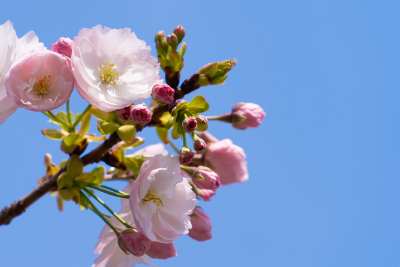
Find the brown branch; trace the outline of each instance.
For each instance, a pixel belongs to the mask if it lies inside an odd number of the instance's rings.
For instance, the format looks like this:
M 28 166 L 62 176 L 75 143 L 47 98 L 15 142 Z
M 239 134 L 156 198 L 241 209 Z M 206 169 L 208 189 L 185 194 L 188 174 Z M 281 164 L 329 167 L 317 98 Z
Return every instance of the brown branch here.
M 9 224 L 14 217 L 18 216 L 24 212 L 28 207 L 48 192 L 56 188 L 57 188 L 57 180 L 60 174 L 66 170 L 65 166 L 56 174 L 50 177 L 32 191 L 25 196 L 19 200 L 14 202 L 10 205 L 2 209 L 0 213 L 0 225 L 4 225 Z M 86 165 L 100 161 L 105 153 L 114 145 L 121 140 L 115 131 L 109 138 L 104 141 L 101 145 L 82 158 L 84 165 Z
M 61 173 L 65 172 L 66 168 L 64 167 L 56 174 L 50 177 L 32 191 L 22 198 L 14 202 L 0 211 L 0 226 L 9 224 L 13 218 L 21 214 L 31 205 L 49 191 L 57 189 L 57 179 Z M 115 131 L 109 138 L 105 140 L 102 144 L 82 158 L 84 165 L 100 162 L 108 150 L 121 140 Z M 176 100 L 172 103 L 167 105 L 159 105 L 152 110 L 153 112 L 152 121 L 145 125 L 137 125 L 136 127 L 138 132 L 147 126 L 153 126 L 160 123 L 159 119 L 165 111 L 171 111 L 176 105 Z M 192 86 L 192 84 L 184 83 L 181 88 L 177 88 L 175 92 L 175 100 L 183 98 L 187 94 L 197 89 Z

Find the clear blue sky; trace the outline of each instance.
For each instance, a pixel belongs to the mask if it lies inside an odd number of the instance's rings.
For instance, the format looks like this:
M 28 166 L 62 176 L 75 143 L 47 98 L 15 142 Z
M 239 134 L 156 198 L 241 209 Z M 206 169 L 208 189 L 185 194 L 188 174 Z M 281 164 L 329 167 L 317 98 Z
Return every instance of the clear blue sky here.
M 260 128 L 238 131 L 227 124 L 211 123 L 209 129 L 219 139 L 230 138 L 236 144 L 244 148 L 247 155 L 250 178 L 246 183 L 222 187 L 210 203 L 200 203 L 213 222 L 213 240 L 201 243 L 184 236 L 176 242 L 179 257 L 165 261 L 156 261 L 157 266 L 306 266 L 350 266 L 400 266 L 400 128 L 399 124 L 400 106 L 400 35 L 400 3 L 396 1 L 309 0 L 301 1 L 132 1 L 5 1 L 0 10 L 0 24 L 11 19 L 19 37 L 33 29 L 48 49 L 60 36 L 74 38 L 80 28 L 100 24 L 113 28 L 131 28 L 138 37 L 154 47 L 154 34 L 161 29 L 169 33 L 180 23 L 185 27 L 187 34 L 185 40 L 188 45 L 182 77 L 187 78 L 208 62 L 237 58 L 239 62 L 223 86 L 209 86 L 200 91 L 212 105 L 207 115 L 217 115 L 227 112 L 237 102 L 254 102 L 262 106 L 268 115 Z M 93 251 L 103 223 L 90 211 L 81 211 L 72 203 L 67 204 L 63 213 L 58 212 L 54 198 L 48 195 L 36 203 L 8 226 L 0 226 L 0 247 L 1 265 L 7 267 L 33 266 L 48 267 L 91 266 L 96 256 Z M 44 173 L 43 156 L 48 151 L 57 163 L 65 158 L 57 141 L 44 139 L 39 129 L 51 127 L 44 115 L 19 109 L 0 129 L 1 161 L 0 207 L 5 206 L 29 192 Z M 72 98 L 72 111 L 79 112 L 87 105 L 75 92 Z M 158 142 L 153 130 L 147 129 L 140 134 L 151 144 Z M 118 200 L 103 196 L 115 209 L 119 210 Z M 123 188 L 123 182 L 115 182 L 116 187 Z

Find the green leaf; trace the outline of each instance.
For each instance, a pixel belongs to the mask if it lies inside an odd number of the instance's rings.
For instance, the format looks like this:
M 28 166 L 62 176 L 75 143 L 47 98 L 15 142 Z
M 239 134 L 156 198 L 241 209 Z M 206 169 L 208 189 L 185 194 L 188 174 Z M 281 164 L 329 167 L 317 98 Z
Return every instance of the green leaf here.
M 81 123 L 80 128 L 77 132 L 79 134 L 83 136 L 88 132 L 90 124 L 91 114 L 89 110 L 88 112 L 86 112 L 82 119 L 80 123 Z M 76 121 L 76 116 L 75 119 Z
M 63 211 L 64 207 L 64 201 L 58 193 L 57 195 L 57 206 L 59 210 L 59 211 Z
M 135 139 L 130 143 L 124 143 L 122 146 L 123 148 L 128 149 L 133 149 L 141 145 L 145 142 L 145 138 L 139 137 L 135 137 Z
M 136 178 L 138 174 L 141 166 L 144 161 L 142 158 L 139 158 L 135 156 L 126 156 L 124 160 L 124 163 L 130 171 L 131 170 L 134 174 Z
M 73 154 L 68 161 L 67 165 L 67 169 L 66 173 L 72 178 L 74 179 L 75 178 L 82 174 L 84 165 L 83 164 L 82 159 L 77 155 Z
M 88 183 L 92 183 L 92 182 L 95 178 L 95 176 L 91 173 L 82 173 L 82 174 L 76 177 L 75 180 L 79 186 L 80 187 L 84 188 Z
M 120 138 L 124 140 L 125 142 L 130 143 L 134 141 L 136 133 L 136 129 L 134 125 L 122 125 L 124 126 L 120 126 L 117 130 L 117 132 Z
M 59 190 L 58 192 L 62 199 L 66 201 L 68 201 L 72 199 L 74 195 L 74 190 L 71 188 L 66 188 L 68 189 Z
M 80 193 L 80 199 L 79 204 L 82 210 L 83 207 L 83 209 L 87 209 L 89 208 L 89 204 L 85 196 L 84 197 L 82 191 L 78 192 Z
M 83 138 L 79 135 L 75 133 L 71 133 L 66 137 L 65 137 L 61 144 L 61 150 L 64 152 L 68 154 L 72 153 L 74 150 L 79 144 L 82 139 Z
M 178 118 L 175 122 L 172 132 L 172 134 L 171 134 L 173 139 L 177 139 L 182 135 L 183 131 L 181 130 L 182 126 L 180 118 L 179 120 Z
M 105 167 L 103 166 L 99 166 L 94 169 L 93 169 L 91 173 L 91 174 L 96 178 L 92 180 L 91 183 L 99 185 L 104 181 L 105 175 Z
M 192 99 L 186 108 L 193 112 L 197 113 L 201 113 L 205 112 L 209 109 L 209 105 L 204 97 L 200 95 L 198 95 Z
M 91 114 L 96 118 L 100 120 L 106 120 L 104 121 L 114 122 L 116 118 L 116 116 L 114 112 L 106 112 L 99 109 L 93 106 L 90 109 Z
M 166 130 L 167 129 L 169 129 L 174 125 L 176 118 L 176 116 L 172 117 L 171 117 L 170 121 L 169 119 L 168 121 L 165 125 Z
M 101 134 L 108 135 L 113 133 L 114 132 L 119 128 L 119 124 L 118 124 L 114 122 L 103 121 L 105 120 L 101 121 L 98 121 L 97 124 L 98 130 L 100 133 Z
M 106 140 L 107 136 L 104 135 L 100 136 L 96 136 L 93 134 L 88 134 L 84 136 L 87 138 L 87 139 L 89 143 L 93 141 L 96 142 L 100 142 Z
M 164 144 L 168 144 L 169 142 L 169 129 L 167 129 L 164 127 L 156 127 L 156 130 L 158 135 L 160 139 Z
M 116 157 L 119 162 L 123 162 L 123 160 L 125 156 L 125 149 L 121 147 L 116 147 L 112 149 L 112 152 L 115 157 Z
M 63 111 L 59 111 L 56 115 L 56 117 L 57 117 L 61 120 L 68 124 L 69 124 L 68 119 L 68 118 L 67 114 Z
M 62 188 L 69 188 L 73 187 L 73 181 L 69 175 L 65 173 L 63 173 L 58 177 L 57 182 L 57 187 L 61 189 Z
M 62 140 L 65 136 L 60 130 L 54 129 L 42 129 L 42 134 L 46 137 L 50 139 L 58 140 Z

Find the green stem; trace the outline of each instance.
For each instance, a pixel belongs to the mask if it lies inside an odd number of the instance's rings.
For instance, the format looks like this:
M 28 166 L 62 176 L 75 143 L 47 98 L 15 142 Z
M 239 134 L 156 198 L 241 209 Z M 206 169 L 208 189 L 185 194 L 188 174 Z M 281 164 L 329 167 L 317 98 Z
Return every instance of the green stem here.
M 48 112 L 41 112 L 44 114 L 54 121 L 57 122 L 63 126 L 67 129 L 71 128 L 70 127 L 70 125 L 68 125 L 63 121 L 56 116 L 50 111 L 46 111 Z
M 117 193 L 111 192 L 100 187 L 96 185 L 88 185 L 86 186 L 97 190 L 108 194 L 113 196 L 117 196 L 117 197 L 129 199 L 130 195 L 122 192 L 121 193 Z
M 115 189 L 114 188 L 103 185 L 100 185 L 100 187 L 113 191 L 117 193 L 121 193 L 123 194 L 126 193 Z
M 186 134 L 184 131 L 182 135 L 183 139 L 183 143 L 184 142 L 183 146 L 187 148 L 188 147 L 187 144 L 186 138 Z
M 104 216 L 102 214 L 95 206 L 86 195 L 82 192 L 82 194 L 81 196 L 85 198 L 85 200 L 89 203 L 91 210 L 95 212 L 110 228 L 114 231 L 117 236 L 119 235 L 119 229 L 116 227 Z
M 231 113 L 228 113 L 223 115 L 217 116 L 204 116 L 208 119 L 206 120 L 212 120 L 221 121 L 225 122 L 232 123 L 233 118 Z
M 180 152 L 175 145 L 171 142 L 169 142 L 169 145 L 173 148 L 176 153 L 180 154 Z
M 88 190 L 84 188 L 83 190 L 90 196 L 92 197 L 108 210 L 111 214 L 125 226 L 128 228 L 133 228 L 132 226 L 127 223 L 107 205 L 99 198 L 93 194 L 93 193 Z
M 91 106 L 90 103 L 83 112 L 81 115 L 80 113 L 80 115 L 74 123 L 73 126 L 74 130 L 78 124 L 82 119 L 85 114 L 90 110 Z
M 70 111 L 70 103 L 68 98 L 66 105 L 67 111 L 67 115 L 68 121 L 72 126 L 72 115 Z

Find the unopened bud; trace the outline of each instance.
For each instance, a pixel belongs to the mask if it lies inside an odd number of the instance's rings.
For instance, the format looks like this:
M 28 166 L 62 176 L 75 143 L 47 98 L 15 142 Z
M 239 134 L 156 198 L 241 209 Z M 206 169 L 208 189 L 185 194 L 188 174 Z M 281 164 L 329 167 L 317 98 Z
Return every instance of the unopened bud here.
M 67 57 L 71 57 L 72 52 L 73 42 L 70 38 L 67 38 L 61 37 L 57 42 L 51 45 L 51 51 L 55 52 Z
M 196 132 L 196 135 L 205 141 L 208 146 L 212 144 L 213 143 L 219 142 L 218 141 L 218 139 L 217 139 L 208 132 Z
M 177 256 L 176 248 L 175 247 L 173 242 L 169 243 L 163 243 L 159 242 L 151 241 L 151 245 L 149 250 L 145 253 L 152 258 L 159 259 L 166 259 Z
M 52 158 L 51 154 L 47 153 L 45 154 L 45 158 L 44 158 L 46 170 L 50 168 L 52 163 Z
M 177 36 L 174 34 L 172 34 L 167 36 L 167 42 L 169 46 L 170 46 L 172 50 L 176 50 L 179 43 L 178 40 Z
M 179 53 L 181 57 L 182 58 L 183 58 L 187 48 L 187 45 L 184 41 L 181 45 L 181 47 Z
M 263 119 L 266 115 L 264 111 L 259 105 L 252 103 L 238 103 L 233 107 L 232 112 L 232 124 L 234 128 L 238 129 L 255 128 L 259 126 L 262 123 Z
M 155 36 L 155 41 L 156 43 L 162 40 L 162 38 L 166 37 L 165 36 L 164 31 L 159 31 Z
M 152 96 L 154 100 L 160 103 L 167 104 L 169 104 L 173 102 L 174 100 L 174 96 L 175 90 L 166 84 L 162 84 L 160 85 L 155 85 L 152 90 Z
M 195 140 L 193 146 L 196 152 L 201 153 L 203 153 L 206 147 L 206 143 L 203 139 L 199 138 Z
M 119 115 L 119 117 L 123 122 L 127 122 L 131 120 L 130 116 L 130 112 L 131 106 L 129 106 L 124 108 L 116 110 L 118 117 Z
M 188 235 L 194 239 L 198 241 L 203 241 L 208 240 L 212 238 L 212 226 L 210 218 L 208 217 L 206 213 L 197 207 L 196 207 L 191 215 L 191 221 L 192 227 L 189 231 Z
M 197 169 L 193 174 L 193 181 L 199 188 L 203 189 L 207 189 L 215 191 L 216 189 L 220 187 L 221 183 L 220 184 L 220 179 L 217 173 L 206 167 L 201 166 L 197 168 Z M 204 179 L 196 179 L 196 176 L 202 176 L 200 177 Z
M 131 108 L 130 112 L 130 116 L 133 122 L 138 123 L 148 123 L 151 121 L 152 117 L 152 115 L 150 111 L 144 103 L 136 105 L 135 105 Z
M 199 131 L 206 131 L 208 128 L 208 121 L 206 117 L 202 115 L 197 115 L 196 117 L 197 125 L 196 130 Z
M 196 118 L 192 116 L 188 116 L 190 117 L 185 118 L 182 123 L 183 130 L 188 133 L 190 133 L 196 130 L 197 124 Z
M 151 246 L 151 242 L 148 238 L 138 231 L 137 231 L 133 229 L 126 229 L 119 235 L 118 240 L 118 244 L 120 248 L 127 251 L 133 255 L 137 257 L 141 257 L 142 256 L 149 250 Z
M 191 150 L 191 149 L 184 147 L 183 146 L 180 152 L 180 155 L 179 160 L 182 165 L 189 165 L 192 160 L 194 156 L 194 154 Z
M 180 25 L 176 27 L 173 32 L 175 32 L 173 33 L 177 36 L 179 44 L 185 36 L 185 29 Z

